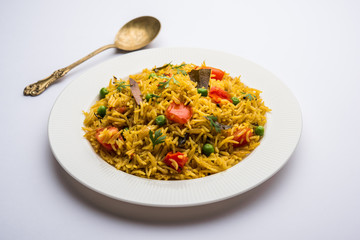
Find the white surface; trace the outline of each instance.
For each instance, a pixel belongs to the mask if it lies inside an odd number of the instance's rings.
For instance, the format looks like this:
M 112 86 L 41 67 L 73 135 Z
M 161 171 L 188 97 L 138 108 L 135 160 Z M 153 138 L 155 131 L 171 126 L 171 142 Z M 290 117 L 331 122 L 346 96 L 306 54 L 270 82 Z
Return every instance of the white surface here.
M 81 183 L 93 190 L 106 196 L 126 202 L 148 206 L 161 207 L 176 207 L 195 206 L 212 203 L 242 194 L 267 180 L 283 167 L 297 146 L 301 134 L 302 124 L 302 117 L 298 102 L 287 87 L 274 75 L 260 66 L 237 56 L 216 51 L 194 48 L 158 48 L 138 51 L 114 58 L 99 65 L 89 70 L 80 77 L 72 82 L 58 97 L 51 111 L 48 130 L 50 145 L 54 155 L 60 164 L 67 172 Z M 267 116 L 266 133 L 262 139 L 259 147 L 240 163 L 228 170 L 205 178 L 181 181 L 159 181 L 136 177 L 117 170 L 103 160 L 95 153 L 87 140 L 83 137 L 84 133 L 82 129 L 84 117 L 83 112 L 89 109 L 98 95 L 99 89 L 108 83 L 108 79 L 115 75 L 119 78 L 125 78 L 146 68 L 150 68 L 168 63 L 179 64 L 185 62 L 199 65 L 204 61 L 211 66 L 220 67 L 232 76 L 242 76 L 242 81 L 249 86 L 263 91 L 262 98 L 271 111 Z M 87 85 L 87 91 L 79 92 L 83 85 Z M 73 96 L 77 96 L 77 101 L 73 101 Z
M 0 239 L 225 239 L 235 235 L 244 239 L 360 239 L 360 189 L 359 126 L 360 54 L 359 1 L 135 1 L 14 1 L 0 2 L 1 55 L 0 66 L 2 113 L 0 197 Z M 143 15 L 153 15 L 163 23 L 161 32 L 149 48 L 177 46 L 207 48 L 235 54 L 257 63 L 274 73 L 289 87 L 298 100 L 303 114 L 303 131 L 298 147 L 290 160 L 280 172 L 259 187 L 240 198 L 234 198 L 214 205 L 173 211 L 167 211 L 124 204 L 117 205 L 109 199 L 104 199 L 73 181 L 61 168 L 52 155 L 47 138 L 47 124 L 50 111 L 55 99 L 65 87 L 91 67 L 123 53 L 112 50 L 105 52 L 70 72 L 63 80 L 51 87 L 41 95 L 35 98 L 22 96 L 23 86 L 47 76 L 55 70 L 69 64 L 93 50 L 112 41 L 119 27 L 130 19 Z M 88 90 L 86 85 L 78 91 Z M 180 218 L 179 222 L 174 222 L 174 217 Z M 108 207 L 100 207 L 105 201 Z

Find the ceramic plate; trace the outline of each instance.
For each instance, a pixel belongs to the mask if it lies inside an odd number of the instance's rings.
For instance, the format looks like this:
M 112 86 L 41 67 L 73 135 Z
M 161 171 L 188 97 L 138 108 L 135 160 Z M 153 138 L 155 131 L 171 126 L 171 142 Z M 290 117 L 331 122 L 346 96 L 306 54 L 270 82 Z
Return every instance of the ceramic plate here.
M 262 67 L 238 56 L 211 50 L 188 48 L 161 48 L 138 51 L 120 56 L 105 62 L 91 69 L 67 86 L 57 99 L 50 114 L 48 128 L 49 141 L 54 155 L 60 164 L 70 175 L 89 188 L 99 193 L 118 200 L 147 206 L 168 207 L 179 207 L 200 205 L 220 201 L 243 193 L 257 186 L 275 174 L 288 160 L 295 149 L 300 137 L 302 126 L 301 110 L 297 101 L 288 88 L 274 75 Z M 223 172 L 202 178 L 192 180 L 170 181 L 151 180 L 130 175 L 116 169 L 101 159 L 93 150 L 88 141 L 84 138 L 82 129 L 84 116 L 82 111 L 87 111 L 97 98 L 99 89 L 107 85 L 112 77 L 125 78 L 129 75 L 140 72 L 145 68 L 150 68 L 163 65 L 170 62 L 173 64 L 192 63 L 200 65 L 204 60 L 208 66 L 213 66 L 224 70 L 234 77 L 241 75 L 241 81 L 247 85 L 262 91 L 261 95 L 265 103 L 273 111 L 267 114 L 268 120 L 265 134 L 260 144 L 250 155 L 237 165 Z

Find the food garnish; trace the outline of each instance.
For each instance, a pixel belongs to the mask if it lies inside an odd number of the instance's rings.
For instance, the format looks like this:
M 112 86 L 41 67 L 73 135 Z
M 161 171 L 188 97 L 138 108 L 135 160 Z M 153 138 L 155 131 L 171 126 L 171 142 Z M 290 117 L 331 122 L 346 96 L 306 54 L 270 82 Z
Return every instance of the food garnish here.
M 120 81 L 122 82 L 115 82 L 115 83 L 117 86 L 117 90 L 120 92 L 127 87 L 131 85 L 125 83 L 127 82 L 124 81 Z
M 247 99 L 251 101 L 251 100 L 255 100 L 256 98 L 256 96 L 252 94 L 248 93 L 249 94 L 243 93 L 244 94 L 243 99 Z
M 161 82 L 158 84 L 158 88 L 160 89 L 164 89 L 168 88 L 171 80 L 173 81 L 173 83 L 179 86 L 179 82 L 172 76 L 173 77 L 163 76 L 159 76 L 159 78 L 166 79 L 166 81 Z
M 219 133 L 223 130 L 227 130 L 227 129 L 231 128 L 231 126 L 219 123 L 217 120 L 218 120 L 218 118 L 214 116 L 211 115 L 209 116 L 204 117 L 210 121 L 211 129 L 213 129 L 214 128 L 217 133 Z
M 161 143 L 165 142 L 166 135 L 162 136 L 162 133 L 160 129 L 154 132 L 156 133 L 154 135 L 151 129 L 150 131 L 149 129 L 149 133 L 150 139 L 153 145 L 153 150 L 157 144 L 161 144 Z

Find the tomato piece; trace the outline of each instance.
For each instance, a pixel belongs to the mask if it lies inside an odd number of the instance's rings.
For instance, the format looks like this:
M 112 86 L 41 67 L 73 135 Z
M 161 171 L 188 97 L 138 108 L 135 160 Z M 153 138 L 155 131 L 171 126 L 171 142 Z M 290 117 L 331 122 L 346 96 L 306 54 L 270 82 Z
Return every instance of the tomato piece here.
M 215 87 L 211 87 L 209 94 L 213 101 L 217 103 L 220 103 L 222 99 L 226 100 L 231 101 L 231 99 L 230 94 L 221 88 L 216 86 Z
M 211 78 L 218 80 L 222 80 L 225 73 L 225 72 L 219 69 L 212 67 L 205 66 L 203 67 L 198 67 L 200 68 L 196 67 L 195 69 L 211 69 Z
M 127 107 L 123 106 L 121 107 L 116 107 L 115 110 L 120 113 L 122 114 L 126 112 L 127 111 Z
M 211 69 L 211 75 L 214 75 L 214 79 L 218 80 L 222 80 L 225 73 L 225 72 L 219 69 L 210 67 L 208 68 Z
M 188 160 L 187 156 L 184 153 L 178 152 L 175 153 L 169 152 L 166 156 L 163 162 L 168 165 L 168 166 L 173 168 L 179 172 L 181 172 L 181 171 Z
M 101 133 L 106 129 L 104 128 L 99 128 L 96 133 L 95 136 L 97 140 L 105 149 L 110 151 L 113 150 L 111 144 L 105 143 L 103 137 L 101 137 Z M 109 128 L 105 128 L 108 130 L 110 135 L 113 136 L 118 133 L 119 130 L 115 127 L 107 127 Z
M 235 147 L 240 147 L 245 145 L 249 143 L 250 142 L 250 138 L 253 134 L 253 129 L 249 128 L 243 128 L 245 129 L 240 129 L 235 132 L 234 131 L 234 136 L 233 140 L 239 142 L 232 145 Z
M 191 106 L 185 106 L 183 103 L 177 104 L 174 102 L 172 102 L 169 106 L 165 112 L 165 114 L 166 118 L 175 122 L 182 124 L 184 124 L 190 120 L 192 116 L 193 112 Z

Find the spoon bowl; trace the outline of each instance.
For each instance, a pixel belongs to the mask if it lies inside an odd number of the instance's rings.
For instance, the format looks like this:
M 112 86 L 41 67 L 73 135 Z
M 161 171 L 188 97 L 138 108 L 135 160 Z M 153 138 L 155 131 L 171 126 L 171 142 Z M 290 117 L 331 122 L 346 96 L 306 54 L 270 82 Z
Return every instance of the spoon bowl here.
M 86 56 L 66 67 L 57 70 L 53 72 L 50 76 L 39 81 L 35 83 L 28 85 L 24 90 L 22 94 L 32 96 L 37 96 L 47 89 L 50 85 L 60 78 L 67 74 L 70 70 L 85 61 L 107 49 L 112 48 L 117 48 L 126 51 L 132 51 L 140 49 L 144 47 L 150 43 L 158 34 L 160 30 L 161 26 L 160 22 L 156 18 L 149 16 L 144 16 L 132 20 L 125 24 L 118 32 L 116 36 L 113 44 L 109 44 L 102 47 L 94 51 Z
M 123 26 L 118 32 L 115 39 L 115 44 L 117 48 L 127 51 L 131 51 L 139 49 L 144 47 L 150 43 L 158 34 L 160 30 L 161 26 L 160 22 L 155 17 L 145 16 L 134 19 Z

